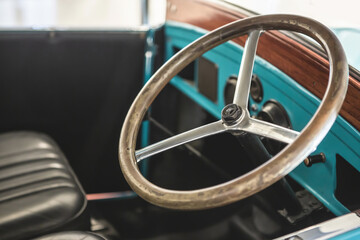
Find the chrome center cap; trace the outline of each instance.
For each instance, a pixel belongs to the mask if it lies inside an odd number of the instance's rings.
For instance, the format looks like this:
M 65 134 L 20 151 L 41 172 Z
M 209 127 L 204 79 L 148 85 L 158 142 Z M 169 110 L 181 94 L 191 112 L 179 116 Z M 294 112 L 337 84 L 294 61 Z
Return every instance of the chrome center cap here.
M 229 104 L 224 107 L 221 114 L 222 115 L 222 119 L 225 124 L 229 126 L 235 124 L 240 118 L 242 114 L 242 109 L 236 104 L 232 104 Z

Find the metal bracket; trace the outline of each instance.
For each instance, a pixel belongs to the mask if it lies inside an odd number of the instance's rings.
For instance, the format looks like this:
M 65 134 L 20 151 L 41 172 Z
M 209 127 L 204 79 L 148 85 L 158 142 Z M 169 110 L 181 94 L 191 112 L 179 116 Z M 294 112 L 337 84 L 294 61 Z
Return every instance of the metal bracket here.
M 321 202 L 314 197 L 311 193 L 306 190 L 302 190 L 295 193 L 295 194 L 299 201 L 302 207 L 302 211 L 299 213 L 295 215 L 289 215 L 286 209 L 281 210 L 277 211 L 284 217 L 292 224 L 293 224 L 304 218 L 309 215 L 313 212 L 321 209 L 324 207 Z

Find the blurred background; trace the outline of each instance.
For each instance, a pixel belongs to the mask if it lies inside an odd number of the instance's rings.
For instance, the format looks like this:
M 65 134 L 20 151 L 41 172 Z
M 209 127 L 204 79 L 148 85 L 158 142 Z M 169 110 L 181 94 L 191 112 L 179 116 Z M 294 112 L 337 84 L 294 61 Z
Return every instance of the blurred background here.
M 165 14 L 166 0 L 151 0 L 147 1 L 141 0 L 0 0 L 0 28 L 64 28 L 107 28 L 111 29 L 124 28 L 132 28 L 142 25 L 142 9 L 146 3 L 149 9 L 149 23 L 152 25 L 158 25 L 164 22 L 165 18 Z
M 23 28 L 40 29 L 56 28 L 57 30 L 62 29 L 112 29 L 135 28 L 146 25 L 157 26 L 165 22 L 166 0 L 64 0 L 0 0 L 0 28 L 11 29 Z M 313 18 L 323 23 L 332 29 L 337 35 L 344 46 L 350 64 L 359 69 L 360 67 L 360 49 L 358 45 L 360 41 L 360 19 L 357 14 L 360 8 L 360 1 L 356 0 L 343 0 L 341 1 L 329 0 L 227 0 L 226 1 L 243 7 L 260 14 L 283 13 L 288 13 L 301 15 Z M 144 23 L 143 11 L 144 7 L 149 9 L 147 19 Z

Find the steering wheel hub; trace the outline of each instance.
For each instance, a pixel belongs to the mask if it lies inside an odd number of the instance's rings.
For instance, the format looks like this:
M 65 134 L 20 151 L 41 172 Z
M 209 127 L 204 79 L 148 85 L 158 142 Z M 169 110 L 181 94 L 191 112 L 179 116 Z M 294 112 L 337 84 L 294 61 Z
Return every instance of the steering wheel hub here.
M 233 125 L 239 120 L 241 116 L 243 111 L 242 110 L 237 104 L 232 103 L 227 105 L 223 108 L 221 115 L 222 115 L 222 119 L 225 124 L 229 126 Z

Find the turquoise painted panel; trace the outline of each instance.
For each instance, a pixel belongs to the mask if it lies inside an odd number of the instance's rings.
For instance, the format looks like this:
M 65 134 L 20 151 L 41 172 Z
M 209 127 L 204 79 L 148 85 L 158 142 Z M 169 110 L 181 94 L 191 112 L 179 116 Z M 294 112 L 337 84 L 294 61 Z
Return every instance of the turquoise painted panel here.
M 336 186 L 336 154 L 340 154 L 344 158 L 360 172 L 360 136 L 359 132 L 346 122 L 343 118 L 339 116 L 328 134 L 313 154 L 324 152 L 327 159 L 324 164 L 316 164 L 309 168 L 301 164 L 289 175 L 305 188 L 311 192 L 328 208 L 336 215 L 342 215 L 350 211 L 335 198 L 334 193 Z M 256 103 L 250 99 L 250 105 L 257 110 L 249 112 L 252 116 L 261 110 L 264 103 L 271 99 L 275 99 L 282 104 L 288 113 L 294 129 L 301 131 L 311 118 L 319 105 L 320 100 L 314 96 L 291 78 L 261 58 L 255 57 L 254 73 L 258 75 L 262 82 L 264 90 L 264 98 L 260 103 Z M 192 85 L 188 83 L 178 76 L 171 80 L 171 84 L 199 104 L 211 114 L 217 118 L 221 118 L 221 111 L 224 106 L 224 97 L 223 90 L 227 80 L 230 75 L 237 75 L 240 65 L 243 48 L 230 41 L 217 47 L 202 56 L 218 65 L 218 97 L 216 102 L 213 102 L 197 91 L 196 84 Z M 206 31 L 187 24 L 172 22 L 168 22 L 165 26 L 166 40 L 166 58 L 168 59 L 172 57 L 174 53 L 174 48 L 182 48 L 206 33 Z
M 151 77 L 153 73 L 154 60 L 156 52 L 156 47 L 154 42 L 155 32 L 159 29 L 154 29 L 150 28 L 147 33 L 146 36 L 145 56 L 144 67 L 144 75 L 143 84 L 145 85 L 146 83 Z M 141 148 L 145 147 L 150 144 L 149 143 L 150 128 L 150 124 L 148 120 L 144 120 L 141 127 Z M 148 159 L 144 159 L 140 164 L 140 169 L 145 178 L 146 177 L 148 172 Z M 151 108 L 149 108 L 149 113 L 151 110 Z

